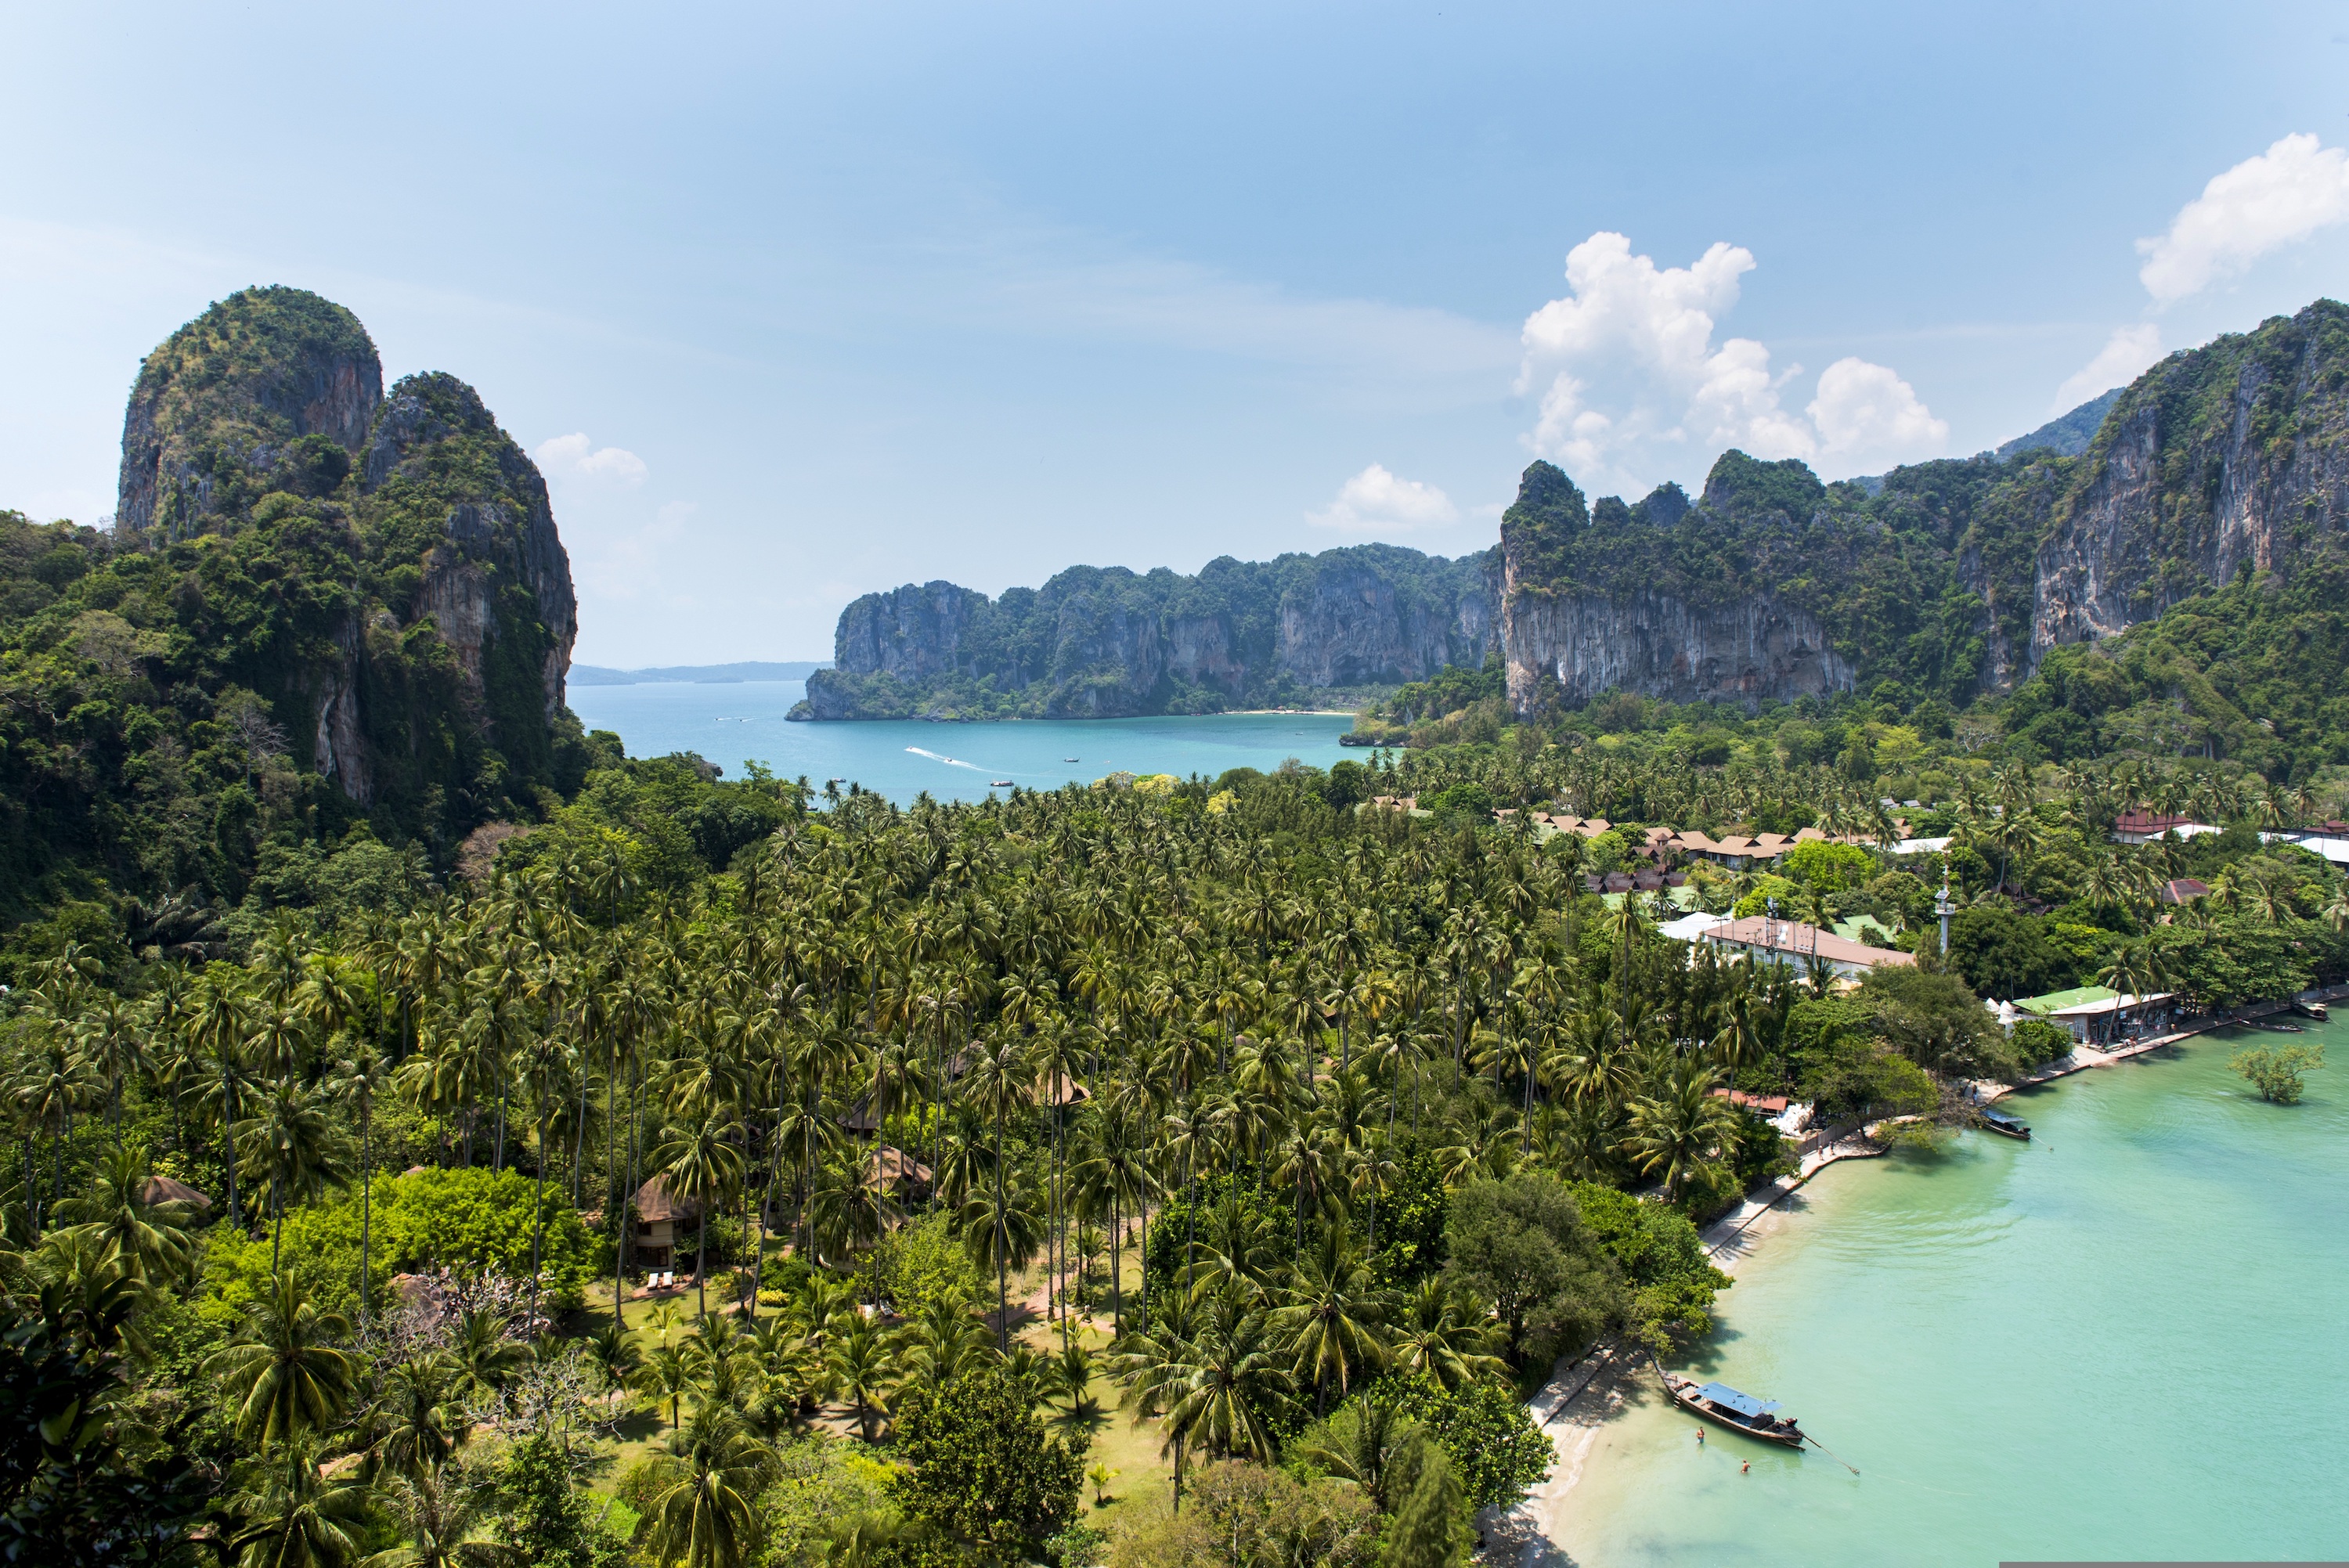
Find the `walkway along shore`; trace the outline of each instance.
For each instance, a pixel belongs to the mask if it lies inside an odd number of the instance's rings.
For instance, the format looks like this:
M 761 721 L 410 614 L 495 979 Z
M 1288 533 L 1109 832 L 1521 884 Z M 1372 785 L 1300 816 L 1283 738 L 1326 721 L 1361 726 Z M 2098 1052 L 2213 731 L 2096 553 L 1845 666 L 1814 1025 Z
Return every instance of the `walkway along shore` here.
M 1527 1406 L 1536 1424 L 1550 1439 L 1557 1459 L 1547 1478 L 1513 1510 L 1477 1521 L 1486 1542 L 1478 1561 L 1535 1568 L 1568 1562 L 1555 1543 L 1557 1522 L 1605 1423 L 1624 1403 L 1623 1377 L 1644 1359 L 1642 1354 L 1609 1342 L 1561 1361 Z M 1857 1128 L 1827 1137 L 1802 1153 L 1797 1171 L 1757 1190 L 1701 1234 L 1714 1266 L 1732 1275 L 1768 1232 L 1755 1227 L 1821 1170 L 1840 1161 L 1880 1156 L 1888 1150 Z M 2023 1088 L 2096 1068 L 2109 1067 L 2209 1032 L 2291 1010 L 2292 1001 L 2253 1005 L 2195 1020 L 2183 1027 L 2106 1052 L 2081 1046 L 2012 1085 L 1985 1082 L 1975 1086 L 1984 1104 Z M 2349 1000 L 2349 985 L 2334 985 L 2302 995 L 2302 1000 Z

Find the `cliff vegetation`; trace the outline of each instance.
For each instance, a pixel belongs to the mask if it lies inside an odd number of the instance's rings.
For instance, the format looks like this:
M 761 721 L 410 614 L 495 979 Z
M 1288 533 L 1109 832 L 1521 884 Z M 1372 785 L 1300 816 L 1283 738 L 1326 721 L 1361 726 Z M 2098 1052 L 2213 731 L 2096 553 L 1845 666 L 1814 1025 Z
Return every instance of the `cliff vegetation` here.
M 352 851 L 415 876 L 449 868 L 468 832 L 488 820 L 535 821 L 580 787 L 591 754 L 562 696 L 576 617 L 567 563 L 540 474 L 467 385 L 441 373 L 406 377 L 385 397 L 373 343 L 349 311 L 300 289 L 260 287 L 230 296 L 174 334 L 142 364 L 127 410 L 119 505 L 111 531 L 0 511 L 0 921 L 66 904 L 148 946 L 217 950 L 228 914 L 294 863 Z

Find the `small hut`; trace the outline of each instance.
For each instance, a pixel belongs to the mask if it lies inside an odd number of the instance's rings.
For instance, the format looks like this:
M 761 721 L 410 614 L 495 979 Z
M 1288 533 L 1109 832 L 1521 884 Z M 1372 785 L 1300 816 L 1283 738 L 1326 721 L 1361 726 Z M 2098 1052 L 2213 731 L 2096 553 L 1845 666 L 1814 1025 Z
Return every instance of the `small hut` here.
M 930 1169 L 895 1147 L 884 1144 L 877 1147 L 874 1156 L 875 1180 L 885 1188 L 902 1200 L 917 1201 L 927 1195 L 934 1177 Z
M 210 1210 L 212 1201 L 199 1190 L 169 1176 L 151 1176 L 139 1185 L 136 1195 L 140 1203 L 150 1206 L 169 1202 L 182 1203 L 198 1210 Z
M 633 1249 L 633 1261 L 641 1267 L 658 1270 L 674 1266 L 677 1248 L 685 1238 L 685 1232 L 701 1214 L 698 1202 L 672 1195 L 665 1176 L 656 1175 L 645 1182 L 636 1192 L 633 1202 L 639 1221 Z

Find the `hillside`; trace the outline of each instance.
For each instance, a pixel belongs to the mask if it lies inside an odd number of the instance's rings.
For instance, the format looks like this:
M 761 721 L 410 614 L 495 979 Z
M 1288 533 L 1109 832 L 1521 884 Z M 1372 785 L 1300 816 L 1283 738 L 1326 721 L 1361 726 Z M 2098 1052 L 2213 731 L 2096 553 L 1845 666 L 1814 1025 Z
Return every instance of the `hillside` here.
M 490 819 L 533 820 L 581 781 L 587 750 L 564 695 L 576 619 L 569 567 L 541 475 L 468 385 L 442 373 L 407 377 L 385 395 L 375 345 L 351 313 L 311 293 L 274 286 L 233 294 L 172 335 L 140 366 L 126 415 L 117 528 L 111 533 L 0 512 L 0 919 L 16 919 L 59 900 L 130 898 L 146 909 L 235 904 L 272 864 L 347 841 L 355 829 L 391 845 L 414 841 L 444 864 L 469 830 Z

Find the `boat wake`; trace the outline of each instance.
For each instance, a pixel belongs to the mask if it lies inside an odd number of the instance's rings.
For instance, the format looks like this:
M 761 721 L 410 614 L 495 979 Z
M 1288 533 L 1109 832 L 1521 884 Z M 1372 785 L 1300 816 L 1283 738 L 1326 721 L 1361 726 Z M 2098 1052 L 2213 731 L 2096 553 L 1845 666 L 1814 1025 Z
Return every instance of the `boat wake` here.
M 986 771 L 975 764 L 909 745 L 905 749 L 908 753 L 918 755 L 948 765 L 980 772 Z

